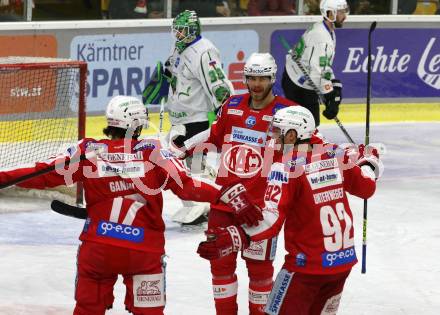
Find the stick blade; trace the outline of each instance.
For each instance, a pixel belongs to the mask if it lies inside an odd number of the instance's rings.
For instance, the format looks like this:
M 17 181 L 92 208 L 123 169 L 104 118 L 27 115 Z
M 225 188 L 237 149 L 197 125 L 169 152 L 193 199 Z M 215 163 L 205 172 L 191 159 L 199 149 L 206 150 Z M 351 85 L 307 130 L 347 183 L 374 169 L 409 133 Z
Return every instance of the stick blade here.
M 369 31 L 370 34 L 376 29 L 377 23 L 375 20 L 371 25 Z

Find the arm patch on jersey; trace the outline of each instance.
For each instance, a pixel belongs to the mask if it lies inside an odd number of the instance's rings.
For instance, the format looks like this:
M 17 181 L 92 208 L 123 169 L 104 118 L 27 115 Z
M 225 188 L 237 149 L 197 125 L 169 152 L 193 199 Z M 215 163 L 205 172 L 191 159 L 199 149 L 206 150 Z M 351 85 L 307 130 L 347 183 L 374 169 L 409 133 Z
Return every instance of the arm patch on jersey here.
M 241 102 L 243 98 L 243 96 L 234 96 L 230 98 L 228 105 L 228 107 L 234 107 L 238 106 Z

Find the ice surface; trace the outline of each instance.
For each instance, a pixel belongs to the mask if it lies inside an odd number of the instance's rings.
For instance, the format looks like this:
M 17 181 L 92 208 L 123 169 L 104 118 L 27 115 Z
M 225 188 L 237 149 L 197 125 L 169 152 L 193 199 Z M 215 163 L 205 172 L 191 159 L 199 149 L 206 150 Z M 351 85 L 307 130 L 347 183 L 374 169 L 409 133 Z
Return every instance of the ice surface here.
M 370 133 L 370 142 L 384 142 L 388 153 L 383 157 L 385 172 L 375 195 L 368 203 L 368 232 L 367 273 L 361 276 L 359 263 L 353 270 L 347 282 L 338 314 L 353 315 L 371 314 L 392 315 L 435 315 L 440 313 L 440 165 L 438 161 L 440 154 L 440 124 L 435 123 L 373 124 Z M 0 240 L 0 315 L 64 315 L 72 313 L 73 307 L 76 250 L 79 243 L 77 238 L 82 228 L 81 220 L 61 216 L 49 210 L 49 202 L 35 200 L 0 198 Z M 208 262 L 199 258 L 195 252 L 198 244 L 203 238 L 202 232 L 183 232 L 169 219 L 181 202 L 171 193 L 165 191 L 165 206 L 164 213 L 167 225 L 167 298 L 166 315 L 199 315 L 214 314 Z M 238 269 L 239 285 L 239 314 L 247 314 L 247 283 L 246 270 L 243 262 L 239 261 Z M 356 243 L 360 257 L 363 201 L 356 198 L 350 198 L 355 217 Z M 115 308 L 106 314 L 126 314 L 123 305 L 124 288 L 119 280 L 115 290 Z M 326 126 L 321 129 L 328 139 L 338 143 L 347 141 L 339 129 L 333 126 Z M 364 142 L 364 125 L 346 125 L 347 129 L 356 141 Z M 282 237 L 274 267 L 279 270 L 284 254 Z

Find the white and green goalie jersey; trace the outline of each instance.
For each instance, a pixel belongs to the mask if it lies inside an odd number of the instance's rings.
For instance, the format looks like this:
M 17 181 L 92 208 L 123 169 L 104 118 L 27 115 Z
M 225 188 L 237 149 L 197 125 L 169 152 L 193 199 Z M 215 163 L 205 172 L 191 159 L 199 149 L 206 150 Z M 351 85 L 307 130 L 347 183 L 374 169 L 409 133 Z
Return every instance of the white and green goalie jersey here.
M 169 69 L 172 74 L 172 78 L 169 91 L 167 104 L 169 113 L 170 120 L 172 125 L 184 124 L 208 120 L 208 113 L 217 110 L 227 98 L 234 93 L 232 84 L 227 78 L 223 70 L 218 49 L 207 39 L 200 37 L 186 48 L 180 53 L 175 49 L 169 60 L 170 64 Z
M 331 31 L 325 24 L 323 20 L 312 25 L 302 36 L 299 41 L 286 56 L 286 71 L 292 81 L 299 86 L 309 90 L 313 90 L 312 86 L 293 59 L 292 54 L 297 56 L 313 82 L 318 87 L 322 94 L 330 93 L 333 89 L 331 80 L 335 78 L 332 68 L 335 53 L 336 41 L 335 31 Z

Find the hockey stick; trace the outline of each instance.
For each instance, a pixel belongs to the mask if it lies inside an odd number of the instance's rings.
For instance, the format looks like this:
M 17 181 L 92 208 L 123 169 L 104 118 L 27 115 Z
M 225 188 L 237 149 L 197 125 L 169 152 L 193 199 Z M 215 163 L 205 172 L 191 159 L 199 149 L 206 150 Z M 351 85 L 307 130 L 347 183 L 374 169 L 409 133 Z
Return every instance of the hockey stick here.
M 291 51 L 290 54 L 293 60 L 299 68 L 303 74 L 306 79 L 312 87 L 314 91 L 318 96 L 318 98 L 320 105 L 324 105 L 325 101 L 323 96 L 321 92 L 312 80 L 304 67 L 297 56 Z M 351 136 L 350 136 L 348 132 L 341 122 L 338 117 L 333 118 L 337 124 L 346 137 L 351 143 L 355 143 Z
M 366 126 L 365 145 L 366 147 L 369 143 L 370 116 L 371 87 L 371 38 L 372 34 L 376 27 L 377 24 L 376 21 L 371 24 L 369 31 L 368 38 L 368 53 L 367 68 L 368 66 L 367 75 L 367 88 L 366 111 Z M 362 262 L 361 273 L 364 274 L 366 273 L 366 261 L 367 239 L 367 209 L 368 203 L 367 199 L 364 199 L 363 218 L 363 227 L 362 250 Z
M 159 137 L 163 136 L 162 135 L 163 129 L 164 111 L 165 100 L 163 97 L 160 102 L 159 122 Z
M 86 208 L 78 207 L 67 204 L 58 200 L 53 200 L 51 203 L 51 209 L 56 212 L 63 215 L 79 219 L 86 219 L 87 217 L 87 212 Z
M 47 167 L 38 171 L 28 174 L 19 177 L 1 184 L 0 185 L 0 190 L 20 183 L 33 178 L 46 174 L 55 170 L 62 169 L 70 165 L 76 164 L 84 160 L 92 158 L 96 156 L 99 153 L 95 151 L 91 151 L 85 154 L 81 154 L 78 158 L 72 159 L 67 160 L 61 163 L 54 164 Z

